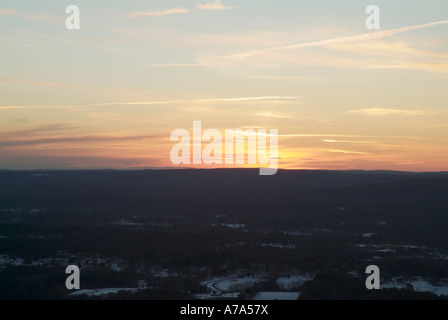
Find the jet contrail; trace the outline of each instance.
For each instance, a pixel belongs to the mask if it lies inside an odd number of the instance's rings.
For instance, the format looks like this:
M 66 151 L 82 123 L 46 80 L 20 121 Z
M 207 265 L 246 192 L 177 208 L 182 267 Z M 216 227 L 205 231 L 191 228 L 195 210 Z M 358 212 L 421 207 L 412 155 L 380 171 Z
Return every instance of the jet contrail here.
M 121 105 L 134 105 L 138 106 L 151 105 L 177 104 L 188 103 L 196 103 L 219 102 L 242 102 L 246 101 L 269 100 L 296 100 L 302 98 L 299 96 L 262 96 L 258 97 L 249 97 L 227 98 L 221 98 L 193 100 L 176 100 L 154 101 L 121 102 L 95 103 L 97 104 L 71 105 L 46 105 L 42 106 L 36 105 L 10 105 L 0 106 L 0 111 L 4 110 L 17 109 L 72 109 L 94 107 L 99 107 Z
M 241 59 L 265 53 L 279 51 L 284 50 L 304 48 L 319 47 L 329 46 L 333 44 L 355 42 L 360 41 L 364 41 L 375 40 L 415 30 L 427 28 L 439 25 L 448 23 L 448 20 L 444 20 L 420 25 L 403 27 L 395 29 L 380 31 L 372 32 L 355 36 L 345 37 L 340 37 L 332 39 L 325 40 L 313 42 L 304 43 L 261 50 L 249 51 L 237 54 L 226 56 L 229 58 L 234 58 Z
M 233 98 L 223 98 L 209 99 L 197 100 L 197 102 L 227 102 L 225 101 L 232 102 L 244 101 L 265 100 L 286 100 L 295 99 L 299 99 L 302 97 L 294 96 L 262 96 L 260 97 L 253 97 Z

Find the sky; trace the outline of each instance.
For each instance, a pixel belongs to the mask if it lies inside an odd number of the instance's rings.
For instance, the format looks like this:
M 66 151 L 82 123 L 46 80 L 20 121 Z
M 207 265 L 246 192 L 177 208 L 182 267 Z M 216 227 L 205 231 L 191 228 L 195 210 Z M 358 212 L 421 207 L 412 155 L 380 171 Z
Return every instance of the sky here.
M 278 129 L 279 168 L 290 169 L 448 171 L 448 2 L 444 0 L 312 0 L 166 0 L 30 1 L 1 0 L 0 5 L 0 169 L 176 168 L 170 159 L 170 150 L 177 143 L 170 141 L 170 132 L 181 127 L 192 132 L 193 121 L 201 121 L 203 129 Z M 68 5 L 77 5 L 80 10 L 80 30 L 68 30 L 65 23 L 68 16 L 65 11 Z M 366 7 L 375 4 L 380 10 L 380 31 L 366 28 Z M 224 166 L 199 164 L 190 167 L 207 168 Z

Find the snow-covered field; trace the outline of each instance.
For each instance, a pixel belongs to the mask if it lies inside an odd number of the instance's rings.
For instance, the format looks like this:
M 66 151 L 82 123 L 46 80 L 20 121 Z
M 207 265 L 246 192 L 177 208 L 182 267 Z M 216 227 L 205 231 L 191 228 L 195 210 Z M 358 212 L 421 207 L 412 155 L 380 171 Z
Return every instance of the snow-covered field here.
M 448 285 L 442 286 L 434 286 L 424 280 L 420 279 L 419 280 L 413 281 L 410 283 L 413 287 L 415 291 L 424 292 L 431 292 L 440 296 L 444 296 L 448 295 Z
M 210 293 L 217 295 L 221 295 L 225 293 L 233 292 L 237 291 L 239 292 L 243 291 L 247 288 L 250 288 L 254 286 L 254 284 L 262 280 L 262 276 L 242 276 L 238 273 L 223 277 L 218 277 L 208 280 L 200 282 L 202 283 L 200 284 L 206 286 Z
M 421 278 L 417 278 L 416 280 L 402 282 L 395 279 L 391 281 L 385 283 L 381 283 L 381 289 L 389 288 L 405 289 L 409 284 L 413 287 L 414 291 L 421 292 L 430 292 L 440 296 L 448 296 L 448 285 L 435 286 L 426 281 Z
M 5 254 L 0 254 L 0 268 L 8 265 L 19 266 L 34 266 L 57 265 L 67 266 L 71 264 L 75 264 L 82 270 L 97 266 L 103 266 L 117 272 L 122 271 L 129 266 L 126 261 L 119 259 L 115 259 L 105 258 L 100 256 L 88 258 L 73 254 L 59 252 L 56 257 L 50 258 L 43 258 L 35 259 L 29 262 L 25 262 L 25 260 L 21 258 L 13 258 Z
M 134 292 L 138 290 L 138 288 L 103 288 L 99 289 L 81 289 L 69 294 L 71 297 L 84 295 L 91 296 L 101 296 L 109 294 L 115 294 L 121 291 L 123 291 Z

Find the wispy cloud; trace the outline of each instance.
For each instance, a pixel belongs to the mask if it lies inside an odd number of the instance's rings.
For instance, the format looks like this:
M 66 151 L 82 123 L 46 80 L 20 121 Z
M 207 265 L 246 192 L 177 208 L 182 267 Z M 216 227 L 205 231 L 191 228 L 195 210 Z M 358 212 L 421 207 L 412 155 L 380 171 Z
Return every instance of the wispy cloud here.
M 16 13 L 16 10 L 14 9 L 4 8 L 0 8 L 0 15 L 12 15 Z
M 355 151 L 341 150 L 328 150 L 333 153 L 351 154 L 364 155 L 368 155 L 372 153 L 362 152 Z
M 421 110 L 412 110 L 398 109 L 376 108 L 368 108 L 366 109 L 353 110 L 347 112 L 349 113 L 356 113 L 373 116 L 381 116 L 396 115 L 415 116 L 422 115 L 426 115 L 429 113 L 428 112 Z
M 76 127 L 71 124 L 67 123 L 54 123 L 56 124 L 51 124 L 37 127 L 29 129 L 9 132 L 0 132 L 0 138 L 9 137 L 19 137 L 34 136 L 40 134 L 44 134 L 53 133 L 76 128 Z
M 368 141 L 350 140 L 340 140 L 328 139 L 324 139 L 321 141 L 328 143 L 345 143 L 362 144 L 374 144 L 377 143 L 372 141 Z
M 0 141 L 0 147 L 8 147 L 29 146 L 42 145 L 46 144 L 73 143 L 97 143 L 130 141 L 142 140 L 159 138 L 166 137 L 161 135 L 146 135 L 124 136 L 93 135 L 83 135 L 81 136 L 71 136 L 52 138 L 26 139 L 4 141 Z
M 284 134 L 278 135 L 284 137 L 288 137 L 295 138 L 293 137 L 304 138 L 314 137 L 319 138 L 328 138 L 328 141 L 338 141 L 333 138 L 385 138 L 392 139 L 415 140 L 425 140 L 421 137 L 415 136 L 396 136 L 386 135 L 382 136 L 378 135 L 365 135 L 347 134 L 343 134 L 327 133 L 329 134 L 321 133 L 316 134 L 312 133 L 311 134 L 307 133 L 291 133 L 289 134 Z
M 0 8 L 0 16 L 4 15 L 17 16 L 25 20 L 32 21 L 39 21 L 53 23 L 60 23 L 64 20 L 63 19 L 62 17 L 58 17 L 46 14 L 47 13 L 29 13 L 21 12 L 15 9 L 5 8 Z
M 204 4 L 198 3 L 196 4 L 196 8 L 197 8 L 201 10 L 227 10 L 234 9 L 234 7 L 228 6 L 223 5 L 221 0 L 216 0 L 213 2 Z
M 15 84 L 26 85 L 41 86 L 60 87 L 65 87 L 65 85 L 58 83 L 54 82 L 40 81 L 32 81 L 19 79 L 11 78 L 4 78 L 0 77 L 0 83 Z
M 61 23 L 63 20 L 63 18 L 59 17 L 57 17 L 42 13 L 21 13 L 20 16 L 24 19 L 30 21 L 46 22 L 51 23 Z
M 202 66 L 206 66 L 205 64 L 189 63 L 168 63 L 164 64 L 149 64 L 141 65 L 141 67 L 180 67 L 193 67 Z
M 448 65 L 446 62 L 448 59 L 448 54 L 444 52 L 421 50 L 410 47 L 409 43 L 397 42 L 370 41 L 372 42 L 359 43 L 355 45 L 351 43 L 343 43 L 332 45 L 328 48 L 335 50 L 340 50 L 362 55 L 370 58 L 363 60 L 358 60 L 359 67 L 370 69 L 409 70 L 448 74 Z
M 293 45 L 276 47 L 267 49 L 243 52 L 241 53 L 227 56 L 228 58 L 241 59 L 248 58 L 257 55 L 279 51 L 286 50 L 305 48 L 321 47 L 325 47 L 336 44 L 345 43 L 376 40 L 392 36 L 411 31 L 416 30 L 432 27 L 448 23 L 448 20 L 444 20 L 420 25 L 410 26 L 395 29 L 372 32 L 364 34 L 353 36 L 345 37 L 341 37 L 319 41 L 297 44 Z
M 110 102 L 104 103 L 92 104 L 89 106 L 98 107 L 106 106 L 119 105 L 154 105 L 173 104 L 177 104 L 186 102 L 188 100 L 166 100 L 164 101 L 150 101 L 130 102 Z M 80 107 L 87 107 L 90 105 L 80 105 L 82 106 L 77 106 Z
M 431 72 L 441 73 L 448 74 L 448 64 L 444 63 L 414 63 L 410 64 L 405 63 L 401 64 L 381 65 L 375 65 L 369 66 L 366 68 L 373 69 L 381 69 L 402 70 L 411 70 Z
M 202 103 L 225 102 L 245 102 L 261 100 L 292 100 L 301 99 L 301 97 L 295 96 L 261 96 L 259 97 L 249 97 L 227 98 L 197 99 L 199 100 L 172 100 L 150 101 L 124 102 L 111 102 L 91 104 L 79 105 L 10 105 L 6 105 L 0 106 L 0 110 L 29 109 L 73 109 L 93 107 L 100 107 L 120 105 L 132 105 L 136 106 L 155 105 L 177 104 L 192 103 Z
M 277 114 L 273 114 L 272 112 L 262 112 L 258 113 L 254 113 L 255 116 L 267 117 L 274 118 L 285 118 L 285 116 Z
M 262 96 L 258 97 L 252 97 L 232 98 L 225 98 L 209 99 L 197 100 L 197 102 L 238 102 L 245 101 L 266 100 L 292 100 L 301 99 L 301 97 L 295 96 Z
M 129 14 L 126 15 L 125 18 L 137 18 L 147 16 L 160 16 L 176 14 L 185 14 L 190 12 L 188 9 L 184 8 L 175 8 L 171 9 L 163 10 L 159 11 L 141 12 L 142 11 L 137 12 L 133 12 Z

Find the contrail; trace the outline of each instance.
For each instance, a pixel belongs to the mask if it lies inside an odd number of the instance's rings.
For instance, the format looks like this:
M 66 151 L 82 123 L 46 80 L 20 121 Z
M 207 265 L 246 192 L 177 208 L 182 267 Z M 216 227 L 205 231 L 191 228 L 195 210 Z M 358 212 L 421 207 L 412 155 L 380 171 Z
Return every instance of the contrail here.
M 302 99 L 298 96 L 261 96 L 259 97 L 249 97 L 227 98 L 202 99 L 196 100 L 175 100 L 153 101 L 122 102 L 112 102 L 91 104 L 77 105 L 46 105 L 42 106 L 36 105 L 10 105 L 0 106 L 0 111 L 4 110 L 19 109 L 73 109 L 93 107 L 100 107 L 120 105 L 133 105 L 137 106 L 152 105 L 179 104 L 186 103 L 196 103 L 219 102 L 242 102 L 246 101 L 267 100 L 291 100 Z
M 227 102 L 225 101 L 232 102 L 244 101 L 265 100 L 284 100 L 299 99 L 302 97 L 294 96 L 263 96 L 259 97 L 253 97 L 233 98 L 223 98 L 209 99 L 197 100 L 197 102 Z
M 444 20 L 420 25 L 410 26 L 395 29 L 380 31 L 372 32 L 355 36 L 345 37 L 340 37 L 332 39 L 325 40 L 313 42 L 304 43 L 261 50 L 249 51 L 237 54 L 226 56 L 229 58 L 234 58 L 241 59 L 249 57 L 266 53 L 279 51 L 284 50 L 297 49 L 302 48 L 323 47 L 328 46 L 333 44 L 354 42 L 363 41 L 375 40 L 415 30 L 423 29 L 439 25 L 448 23 L 448 20 Z

